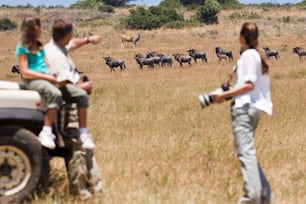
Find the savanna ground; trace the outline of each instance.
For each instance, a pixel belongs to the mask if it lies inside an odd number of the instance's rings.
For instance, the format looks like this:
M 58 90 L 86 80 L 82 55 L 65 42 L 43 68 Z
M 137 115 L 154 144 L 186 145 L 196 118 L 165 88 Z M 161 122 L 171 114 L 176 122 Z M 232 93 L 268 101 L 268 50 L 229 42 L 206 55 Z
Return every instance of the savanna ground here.
M 47 42 L 50 37 L 50 22 L 56 17 L 64 13 L 74 21 L 76 36 L 84 36 L 89 33 L 102 35 L 102 42 L 98 45 L 89 45 L 71 54 L 78 68 L 86 72 L 94 84 L 94 92 L 90 97 L 91 107 L 89 111 L 89 127 L 94 137 L 96 145 L 95 155 L 100 166 L 104 182 L 104 192 L 85 203 L 209 203 L 213 204 L 234 203 L 242 195 L 242 182 L 240 165 L 236 157 L 231 130 L 228 102 L 220 105 L 213 105 L 205 109 L 200 108 L 197 98 L 198 93 L 211 91 L 224 82 L 239 56 L 239 48 L 238 37 L 241 26 L 245 19 L 229 19 L 230 14 L 241 11 L 230 10 L 222 11 L 219 16 L 219 24 L 178 30 L 162 29 L 150 31 L 142 31 L 142 37 L 136 49 L 129 45 L 124 49 L 120 48 L 120 34 L 137 32 L 114 29 L 112 25 L 121 17 L 127 14 L 127 10 L 117 10 L 116 14 L 106 15 L 102 19 L 92 11 L 53 10 L 43 9 L 38 11 L 33 9 L 18 10 L 14 9 L 7 10 L 1 9 L 0 17 L 9 17 L 20 24 L 22 17 L 27 14 L 39 14 L 43 20 L 44 30 L 42 41 Z M 305 126 L 306 116 L 306 60 L 300 62 L 297 55 L 293 54 L 292 48 L 296 46 L 306 47 L 306 10 L 301 9 L 261 8 L 245 8 L 244 11 L 258 13 L 261 17 L 254 20 L 260 28 L 260 48 L 266 46 L 279 51 L 281 60 L 269 59 L 274 113 L 272 117 L 263 114 L 255 138 L 258 158 L 271 184 L 274 195 L 274 204 L 306 203 L 306 130 Z M 179 67 L 176 62 L 173 67 L 140 70 L 134 59 L 136 53 L 145 54 L 150 51 L 172 54 L 179 52 L 184 53 L 191 48 L 206 51 L 208 58 L 208 63 L 199 62 L 190 66 Z M 68 194 L 68 184 L 63 160 L 56 158 L 52 160 L 51 185 L 49 193 L 41 198 L 35 199 L 34 203 L 78 203 Z M 16 63 L 14 52 L 16 44 L 20 38 L 19 30 L 0 33 L 0 80 L 20 81 L 20 77 L 10 73 L 11 66 Z M 124 72 L 111 73 L 104 63 L 104 55 L 124 59 L 128 69 Z M 214 53 L 215 46 L 233 50 L 235 61 L 219 63 Z

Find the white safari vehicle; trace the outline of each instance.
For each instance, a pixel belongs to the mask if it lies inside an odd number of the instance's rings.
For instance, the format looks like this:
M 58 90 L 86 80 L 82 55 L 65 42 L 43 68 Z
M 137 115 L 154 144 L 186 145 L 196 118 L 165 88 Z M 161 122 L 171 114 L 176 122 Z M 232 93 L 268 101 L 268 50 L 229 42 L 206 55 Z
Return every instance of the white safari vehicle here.
M 64 142 L 66 138 L 75 137 L 76 134 L 73 128 L 68 128 L 67 117 L 72 117 L 66 112 L 70 113 L 72 109 L 72 105 L 67 104 L 63 106 L 59 112 L 56 123 L 53 128 L 57 137 L 56 141 L 57 147 L 54 151 L 43 148 L 38 140 L 37 136 L 42 128 L 44 119 L 44 114 L 41 109 L 43 102 L 36 91 L 26 90 L 18 82 L 0 81 L 0 203 L 6 203 L 10 202 L 17 203 L 29 198 L 34 194 L 38 193 L 48 186 L 49 176 L 49 161 L 51 156 L 60 156 L 64 157 L 67 165 L 72 155 L 72 148 Z

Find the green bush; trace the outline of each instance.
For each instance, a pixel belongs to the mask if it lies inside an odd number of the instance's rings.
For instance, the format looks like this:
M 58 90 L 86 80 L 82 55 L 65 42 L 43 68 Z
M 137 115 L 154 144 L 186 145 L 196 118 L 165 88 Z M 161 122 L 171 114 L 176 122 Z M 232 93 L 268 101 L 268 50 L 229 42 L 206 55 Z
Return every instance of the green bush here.
M 143 7 L 139 7 L 136 9 L 132 9 L 128 11 L 130 11 L 130 15 L 125 19 L 123 19 L 121 23 L 125 25 L 125 27 L 129 28 L 130 29 L 147 29 L 149 30 L 159 28 L 161 25 L 155 16 L 146 9 Z
M 2 31 L 13 30 L 17 28 L 17 23 L 7 18 L 4 18 L 0 19 L 0 30 Z
M 182 15 L 178 14 L 176 10 L 171 8 L 158 6 L 154 6 L 156 7 L 150 7 L 149 10 L 154 16 L 160 17 L 161 23 L 164 24 L 168 22 L 177 21 L 183 21 L 184 19 L 184 17 Z
M 182 6 L 181 2 L 179 1 L 181 0 L 164 0 L 158 5 L 162 7 L 177 8 L 181 8 Z
M 239 9 L 243 7 L 242 4 L 238 3 L 240 2 L 236 0 L 218 0 L 218 1 L 220 4 L 223 10 L 224 9 Z
M 301 1 L 302 2 L 295 4 L 297 5 L 301 5 L 306 6 L 306 0 L 305 0 Z
M 185 5 L 185 8 L 190 11 L 194 11 L 198 9 L 199 7 L 199 5 L 197 4 L 191 4 L 189 5 Z
M 201 22 L 207 24 L 217 24 L 218 22 L 218 17 L 217 15 L 220 11 L 220 5 L 217 1 L 213 0 L 206 0 L 205 3 L 205 5 L 200 7 L 199 8 L 196 13 L 196 18 Z
M 173 21 L 171 22 L 170 22 L 166 24 L 165 25 L 166 28 L 176 29 L 180 29 L 184 28 L 185 24 L 185 22 L 183 21 Z
M 104 4 L 114 6 L 114 7 L 125 6 L 130 2 L 134 1 L 132 0 L 97 0 L 95 1 L 100 2 Z
M 205 1 L 206 2 L 205 0 L 180 0 L 180 2 L 184 5 L 203 5 Z
M 112 6 L 108 5 L 100 5 L 98 8 L 99 11 L 103 13 L 114 13 L 114 8 Z
M 107 5 L 116 7 L 121 6 L 126 6 L 128 3 L 134 1 L 132 0 L 78 0 L 77 3 L 71 5 L 70 7 L 73 8 L 82 9 L 91 8 L 95 7 L 99 5 Z
M 222 9 L 237 9 L 242 7 L 242 3 L 241 5 L 238 0 L 215 0 L 221 5 Z M 200 5 L 205 5 L 207 2 L 207 0 L 180 0 L 181 3 L 189 9 L 191 10 L 195 10 Z
M 296 4 L 296 6 L 301 8 L 304 9 L 305 9 L 306 4 L 306 0 L 305 0 L 301 1 L 301 2 Z
M 122 24 L 126 27 L 130 29 L 143 29 L 147 30 L 156 29 L 166 25 L 166 24 L 170 24 L 173 22 L 180 21 L 184 21 L 184 17 L 176 12 L 176 10 L 171 8 L 158 6 L 154 6 L 147 9 L 143 7 L 139 7 L 135 9 L 130 9 L 130 14 L 127 18 L 122 20 L 121 23 Z

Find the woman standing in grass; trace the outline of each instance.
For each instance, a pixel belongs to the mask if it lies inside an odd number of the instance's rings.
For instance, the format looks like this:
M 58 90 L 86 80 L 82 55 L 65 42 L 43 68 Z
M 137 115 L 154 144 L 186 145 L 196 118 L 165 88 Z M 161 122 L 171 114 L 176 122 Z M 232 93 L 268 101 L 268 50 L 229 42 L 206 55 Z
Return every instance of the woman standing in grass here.
M 272 104 L 270 96 L 270 84 L 268 72 L 269 68 L 265 61 L 260 55 L 257 50 L 259 33 L 257 25 L 253 23 L 244 23 L 241 30 L 239 39 L 242 49 L 244 50 L 237 64 L 236 73 L 236 81 L 234 87 L 231 89 L 222 93 L 213 95 L 214 102 L 221 103 L 227 98 L 233 97 L 231 111 L 232 125 L 237 154 L 241 164 L 242 172 L 244 183 L 244 195 L 239 199 L 238 203 L 250 203 L 254 204 L 269 203 L 271 202 L 271 191 L 270 186 L 256 158 L 256 151 L 254 145 L 254 132 L 259 121 L 260 111 L 263 111 L 270 115 L 272 114 Z
M 33 17 L 24 17 L 21 27 L 22 35 L 22 42 L 16 46 L 16 54 L 23 79 L 26 88 L 29 89 L 38 91 L 41 96 L 47 101 L 47 109 L 45 115 L 43 128 L 39 135 L 39 140 L 42 145 L 50 149 L 54 149 L 56 146 L 54 140 L 55 136 L 52 132 L 52 125 L 55 119 L 57 111 L 60 105 L 62 100 L 62 96 L 61 92 L 55 85 L 57 81 L 54 75 L 55 74 L 54 70 L 53 70 L 48 67 L 46 58 L 44 50 L 42 44 L 39 40 L 41 33 L 41 23 L 39 18 Z

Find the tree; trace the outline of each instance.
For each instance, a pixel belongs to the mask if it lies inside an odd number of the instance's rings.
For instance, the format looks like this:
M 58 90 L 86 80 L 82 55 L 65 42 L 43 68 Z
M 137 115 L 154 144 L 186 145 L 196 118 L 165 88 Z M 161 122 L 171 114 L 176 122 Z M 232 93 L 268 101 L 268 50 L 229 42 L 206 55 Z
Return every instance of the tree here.
M 136 1 L 134 0 L 80 0 L 76 3 L 71 5 L 72 8 L 81 8 L 83 9 L 88 8 L 92 8 L 96 6 L 107 5 L 118 7 L 119 6 L 126 6 L 129 2 Z
M 159 6 L 166 7 L 174 8 L 178 8 L 182 7 L 182 4 L 180 0 L 163 0 L 159 5 Z
M 218 2 L 221 6 L 222 4 L 222 8 L 240 8 L 241 6 L 240 2 L 236 0 L 218 0 Z
M 305 6 L 306 4 L 306 0 L 305 0 L 301 1 L 302 2 L 295 4 L 298 6 Z
M 5 18 L 0 19 L 0 31 L 2 31 L 13 30 L 17 28 L 17 23 L 5 17 Z
M 205 1 L 206 0 L 180 0 L 183 5 L 189 5 L 194 4 L 203 5 Z
M 136 9 L 132 9 L 130 10 L 130 14 L 127 18 L 122 20 L 122 22 L 127 28 L 134 29 L 143 29 L 147 30 L 156 29 L 161 27 L 167 24 L 175 22 L 184 22 L 184 17 L 180 14 L 177 13 L 175 9 L 167 7 L 158 6 L 154 6 L 147 9 L 143 7 L 137 7 Z
M 101 2 L 105 4 L 117 7 L 120 6 L 126 6 L 129 2 L 136 1 L 134 0 L 97 0 L 97 2 Z
M 218 19 L 217 15 L 220 11 L 220 4 L 215 0 L 206 0 L 205 3 L 205 5 L 200 7 L 199 8 L 197 11 L 196 16 L 199 21 L 204 23 L 207 24 L 214 24 L 218 23 Z
M 157 24 L 156 18 L 154 18 L 153 14 L 143 7 L 137 7 L 139 8 L 129 10 L 130 14 L 127 18 L 123 20 L 123 22 L 126 26 L 127 28 L 134 29 L 151 29 L 158 28 L 162 25 L 158 23 Z

